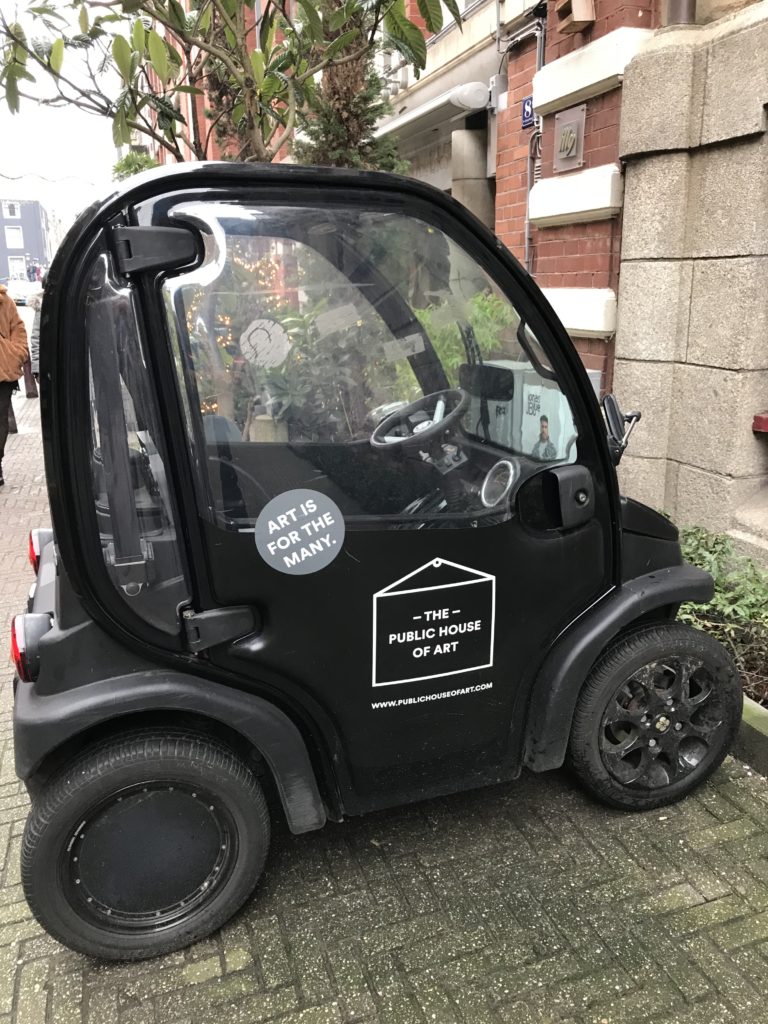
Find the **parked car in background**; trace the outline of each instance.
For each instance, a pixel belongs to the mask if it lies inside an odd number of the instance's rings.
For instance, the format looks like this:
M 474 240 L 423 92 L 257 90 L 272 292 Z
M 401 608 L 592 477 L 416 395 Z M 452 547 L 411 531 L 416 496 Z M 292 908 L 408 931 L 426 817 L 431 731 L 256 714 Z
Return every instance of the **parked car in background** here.
M 4 282 L 8 288 L 8 293 L 18 307 L 26 305 L 31 297 L 41 292 L 42 286 L 39 281 L 35 281 L 31 282 L 23 279 L 12 279 Z

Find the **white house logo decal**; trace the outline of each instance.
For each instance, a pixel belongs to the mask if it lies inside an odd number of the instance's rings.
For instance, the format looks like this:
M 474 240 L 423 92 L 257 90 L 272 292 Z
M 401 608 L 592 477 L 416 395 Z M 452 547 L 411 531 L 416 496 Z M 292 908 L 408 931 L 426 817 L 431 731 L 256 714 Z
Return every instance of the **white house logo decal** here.
M 493 663 L 496 577 L 443 559 L 434 559 L 373 595 L 373 686 L 387 686 L 459 674 L 491 667 Z

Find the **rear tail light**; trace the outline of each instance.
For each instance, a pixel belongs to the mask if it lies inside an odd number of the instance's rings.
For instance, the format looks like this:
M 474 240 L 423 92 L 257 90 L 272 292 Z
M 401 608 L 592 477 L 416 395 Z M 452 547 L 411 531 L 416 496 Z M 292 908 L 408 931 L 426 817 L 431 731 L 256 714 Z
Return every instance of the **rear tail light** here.
M 24 682 L 32 682 L 37 678 L 40 662 L 40 642 L 43 637 L 52 627 L 52 619 L 49 613 L 29 613 L 15 616 L 11 624 L 11 654 L 18 677 Z
M 29 532 L 28 547 L 28 555 L 29 561 L 35 573 L 38 574 L 41 554 L 41 545 L 40 530 L 34 529 Z
M 24 682 L 31 682 L 32 678 L 27 657 L 27 650 L 23 615 L 18 615 L 13 618 L 11 626 L 11 655 L 19 679 Z

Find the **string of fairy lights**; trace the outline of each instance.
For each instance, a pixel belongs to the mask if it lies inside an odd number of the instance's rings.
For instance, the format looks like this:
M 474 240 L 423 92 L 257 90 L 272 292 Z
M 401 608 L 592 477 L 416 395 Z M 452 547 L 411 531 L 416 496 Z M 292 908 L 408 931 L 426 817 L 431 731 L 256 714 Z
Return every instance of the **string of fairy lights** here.
M 201 413 L 205 415 L 215 415 L 219 413 L 222 386 L 232 395 L 237 382 L 236 377 L 244 375 L 246 361 L 240 350 L 239 339 L 240 329 L 257 316 L 271 315 L 280 306 L 286 306 L 289 296 L 296 296 L 297 287 L 287 287 L 285 283 L 286 264 L 280 258 L 278 243 L 269 242 L 270 251 L 255 257 L 235 240 L 230 240 L 228 266 L 235 280 L 243 286 L 241 291 L 233 290 L 212 295 L 209 290 L 198 289 L 187 305 L 187 319 L 190 338 L 195 339 L 200 334 L 196 327 L 201 323 L 208 336 L 208 345 L 197 341 L 193 360 Z M 224 310 L 214 310 L 212 332 L 202 313 L 203 306 L 208 302 L 216 299 L 235 309 Z M 210 365 L 210 333 L 215 341 L 217 367 Z

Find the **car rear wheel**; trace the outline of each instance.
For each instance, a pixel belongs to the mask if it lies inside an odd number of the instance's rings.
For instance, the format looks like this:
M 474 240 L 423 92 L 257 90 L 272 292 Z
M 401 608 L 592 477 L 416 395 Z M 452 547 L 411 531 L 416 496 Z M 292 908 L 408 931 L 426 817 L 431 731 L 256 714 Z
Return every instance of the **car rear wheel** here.
M 30 811 L 22 844 L 22 878 L 25 894 L 35 917 L 51 935 L 74 950 L 104 960 L 138 960 L 177 950 L 210 934 L 228 920 L 250 896 L 264 867 L 270 836 L 269 816 L 261 786 L 248 765 L 222 742 L 185 731 L 152 730 L 122 735 L 90 748 L 46 784 Z
M 569 744 L 568 761 L 586 788 L 605 803 L 623 809 L 643 810 L 659 807 L 683 797 L 708 777 L 722 762 L 735 738 L 741 716 L 742 694 L 739 674 L 727 650 L 711 637 L 682 623 L 640 629 L 615 643 L 595 666 L 578 699 Z

